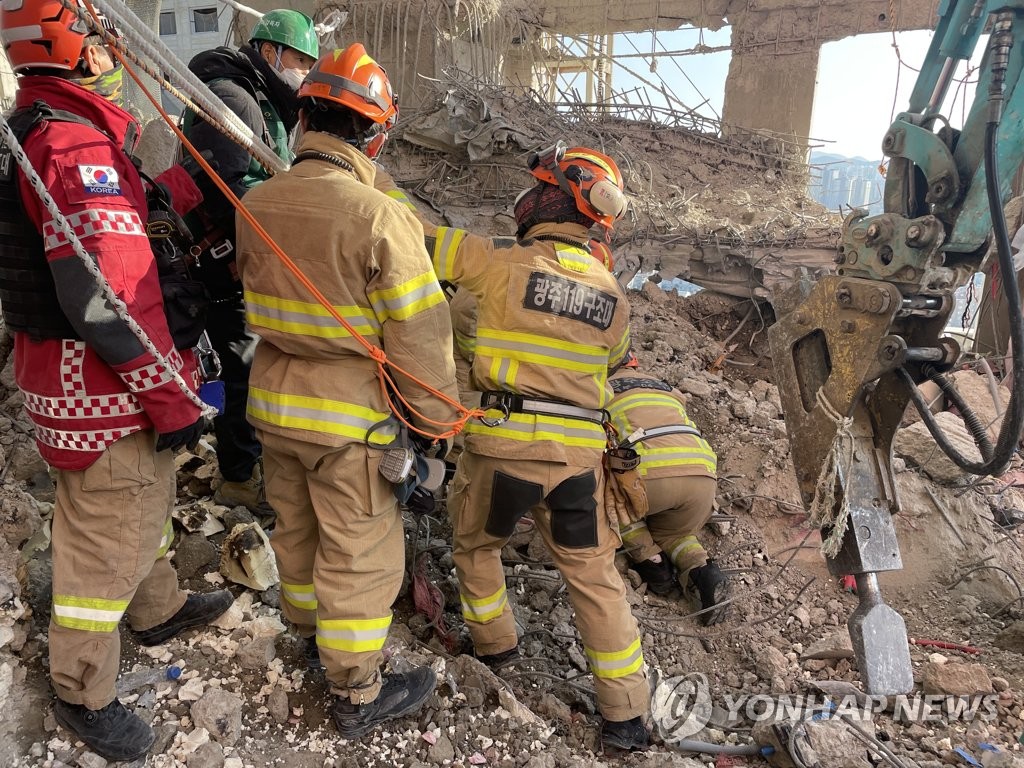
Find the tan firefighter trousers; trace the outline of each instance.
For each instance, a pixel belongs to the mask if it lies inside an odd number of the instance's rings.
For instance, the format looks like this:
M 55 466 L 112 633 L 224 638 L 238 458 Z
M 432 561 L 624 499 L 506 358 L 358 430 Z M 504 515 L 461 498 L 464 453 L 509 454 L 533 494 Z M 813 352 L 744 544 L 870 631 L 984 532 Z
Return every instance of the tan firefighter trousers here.
M 592 467 L 579 467 L 541 461 L 496 459 L 466 451 L 462 455 L 453 486 L 449 509 L 454 528 L 454 559 L 459 579 L 463 614 L 479 655 L 497 654 L 517 645 L 516 625 L 508 602 L 500 551 L 524 513 L 530 512 L 566 584 L 584 649 L 594 678 L 599 707 L 606 721 L 623 721 L 648 712 L 650 693 L 637 625 L 626 602 L 623 581 L 614 566 L 614 555 L 620 539 L 603 510 L 602 472 Z
M 401 587 L 404 569 L 404 540 L 400 508 L 390 485 L 378 472 L 381 452 L 357 443 L 334 447 L 305 442 L 258 430 L 263 456 L 267 498 L 278 514 L 271 539 L 280 572 L 283 613 L 302 636 L 315 636 L 332 692 L 356 704 L 374 701 L 381 688 L 379 669 L 383 660 L 382 651 L 391 621 L 391 607 Z
M 649 511 L 644 520 L 622 527 L 620 531 L 626 552 L 633 562 L 642 562 L 664 551 L 683 576 L 691 569 L 707 563 L 707 554 L 696 536 L 711 516 L 718 482 L 713 478 L 701 475 L 645 478 L 644 483 L 649 503 Z
M 114 699 L 120 655 L 119 620 L 126 614 L 133 630 L 146 630 L 165 622 L 181 608 L 187 596 L 178 586 L 176 572 L 166 556 L 172 538 L 171 515 L 175 499 L 175 477 L 171 451 L 155 452 L 155 433 L 146 429 L 123 438 L 110 445 L 93 465 L 82 471 L 58 470 L 52 528 L 53 574 L 53 604 L 49 629 L 50 672 L 56 695 L 67 702 L 99 710 Z

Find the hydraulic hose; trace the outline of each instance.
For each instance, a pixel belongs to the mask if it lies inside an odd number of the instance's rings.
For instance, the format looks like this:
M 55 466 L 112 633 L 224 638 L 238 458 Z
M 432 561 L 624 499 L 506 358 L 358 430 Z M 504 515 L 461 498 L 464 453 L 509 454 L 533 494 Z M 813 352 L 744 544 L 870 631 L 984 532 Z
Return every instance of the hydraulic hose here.
M 684 739 L 678 741 L 666 742 L 666 745 L 677 751 L 691 753 L 691 752 L 711 754 L 730 755 L 762 755 L 766 756 L 774 753 L 774 748 L 753 743 L 744 745 L 730 744 L 719 744 L 689 739 Z
M 984 142 L 984 165 L 987 195 L 1000 274 L 1009 315 L 1013 382 L 1013 389 L 995 447 L 986 459 L 984 446 L 979 442 L 983 458 L 981 462 L 972 461 L 960 453 L 944 435 L 909 373 L 903 368 L 896 370 L 908 387 L 913 401 L 933 438 L 946 455 L 960 468 L 977 475 L 997 475 L 1005 471 L 1017 448 L 1024 425 L 1024 320 L 1021 313 L 1021 301 L 1011 251 L 1011 245 L 1000 193 L 997 151 L 997 134 L 1002 115 L 1005 75 L 1012 43 L 1012 12 L 1001 12 L 997 17 L 990 39 L 992 76 L 989 87 L 989 109 Z

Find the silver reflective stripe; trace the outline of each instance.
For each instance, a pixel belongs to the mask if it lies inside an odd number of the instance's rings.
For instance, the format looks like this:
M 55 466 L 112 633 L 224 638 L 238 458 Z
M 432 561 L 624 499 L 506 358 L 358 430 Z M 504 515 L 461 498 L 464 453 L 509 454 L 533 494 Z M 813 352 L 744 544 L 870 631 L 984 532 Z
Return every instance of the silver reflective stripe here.
M 356 641 L 355 642 L 363 641 L 384 640 L 388 635 L 390 624 L 384 626 L 365 629 L 325 629 L 321 624 L 317 629 L 316 633 L 318 637 L 327 639 Z
M 682 425 L 666 425 L 664 426 L 649 428 L 640 428 L 635 431 L 624 441 L 619 444 L 619 447 L 628 448 L 646 440 L 669 435 L 678 434 L 686 434 L 700 438 L 702 436 L 700 431 L 694 427 Z
M 339 324 L 336 319 L 328 315 L 291 311 L 270 307 L 251 300 L 246 303 L 247 312 L 254 318 L 265 318 L 282 322 L 316 327 L 337 328 L 344 329 Z M 380 323 L 374 318 L 370 318 L 360 313 L 356 314 L 346 314 L 338 312 L 349 324 L 358 329 L 362 326 L 370 326 L 375 334 L 380 332 Z
M 318 409 L 292 405 L 283 405 L 262 398 L 251 389 L 248 396 L 250 406 L 282 417 L 303 418 L 321 422 L 336 424 L 367 430 L 380 421 L 372 420 L 332 410 Z M 397 435 L 397 427 L 390 423 L 375 429 L 374 435 L 392 437 Z M 346 405 L 338 401 L 339 406 Z
M 585 439 L 593 439 L 598 430 L 596 425 L 589 427 L 575 427 L 564 424 L 553 424 L 549 422 L 528 423 L 515 420 L 511 418 L 500 426 L 503 431 L 518 432 L 525 434 L 532 434 L 538 431 L 543 432 L 557 432 L 566 437 L 575 437 Z M 487 434 L 487 430 L 478 429 L 470 422 L 471 431 L 481 434 Z M 545 414 L 536 414 L 542 416 Z
M 561 403 L 556 403 L 540 400 L 522 399 L 521 412 L 526 413 L 560 416 L 604 423 L 605 419 L 605 411 L 589 409 Z
M 607 367 L 608 359 L 607 353 L 589 354 L 561 349 L 544 345 L 528 343 L 496 338 L 481 331 L 478 335 L 477 343 L 479 348 L 484 346 L 504 350 L 535 354 L 547 357 L 601 367 Z
M 374 311 L 378 317 L 386 314 L 385 310 L 391 313 L 395 313 L 419 301 L 439 292 L 439 287 L 437 281 L 430 281 L 420 287 L 396 297 L 375 300 L 371 302 Z

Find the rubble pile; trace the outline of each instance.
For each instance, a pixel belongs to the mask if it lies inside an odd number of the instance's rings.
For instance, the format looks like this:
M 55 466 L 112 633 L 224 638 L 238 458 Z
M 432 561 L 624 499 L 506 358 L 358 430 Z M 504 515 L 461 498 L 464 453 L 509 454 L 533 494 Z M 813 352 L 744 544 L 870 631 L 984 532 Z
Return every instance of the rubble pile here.
M 616 225 L 613 247 L 618 260 L 632 260 L 632 271 L 657 271 L 662 278 L 681 277 L 732 295 L 768 297 L 768 288 L 791 279 L 801 266 L 819 271 L 832 265 L 842 220 L 806 195 L 806 148 L 781 138 L 732 130 L 725 136 L 722 126 L 703 118 L 699 130 L 683 124 L 677 127 L 584 109 L 560 109 L 528 93 L 475 81 L 464 73 L 438 81 L 436 105 L 402 118 L 382 160 L 403 187 L 416 197 L 420 207 L 444 216 L 449 224 L 481 233 L 507 235 L 516 229 L 511 209 L 518 192 L 534 183 L 524 166 L 527 153 L 559 141 L 596 148 L 616 158 L 633 201 L 626 219 Z
M 891 703 L 853 722 L 869 736 L 858 736 L 846 720 L 813 721 L 776 712 L 765 721 L 765 703 L 783 696 L 863 697 L 845 621 L 857 602 L 823 567 L 818 532 L 807 529 L 791 465 L 778 393 L 771 381 L 764 326 L 772 319 L 768 308 L 706 292 L 683 299 L 649 284 L 631 295 L 634 337 L 640 363 L 688 393 L 690 413 L 720 454 L 718 510 L 701 538 L 733 581 L 733 604 L 725 624 L 707 628 L 688 615 L 694 608 L 681 592 L 664 597 L 651 595 L 619 557 L 628 596 L 643 631 L 645 657 L 659 686 L 692 680 L 710 701 L 704 720 L 684 736 L 720 745 L 774 744 L 829 765 L 869 766 L 869 747 L 880 741 L 905 767 L 932 768 L 948 764 L 1017 765 L 1024 718 L 1024 606 L 1017 577 L 1024 565 L 1017 531 L 1024 499 L 1011 482 L 928 475 L 935 463 L 919 452 L 924 439 L 898 440 L 897 481 L 904 509 L 896 519 L 906 569 L 880 577 L 886 599 L 907 618 L 919 693 L 942 697 L 988 695 L 982 718 L 954 717 L 940 707 L 915 720 L 899 716 Z M 360 743 L 341 741 L 330 724 L 325 680 L 306 667 L 302 644 L 281 623 L 278 588 L 267 573 L 260 519 L 213 504 L 211 448 L 202 442 L 196 452 L 178 454 L 179 488 L 174 559 L 185 585 L 196 591 L 227 584 L 237 598 L 233 607 L 209 629 L 189 632 L 157 648 L 138 648 L 124 631 L 121 694 L 159 733 L 147 766 L 200 768 L 478 765 L 539 768 L 569 765 L 687 766 L 720 765 L 715 756 L 684 754 L 670 746 L 680 735 L 680 715 L 655 706 L 655 730 L 666 742 L 647 754 L 601 754 L 591 683 L 561 579 L 529 525 L 521 526 L 503 553 L 524 658 L 492 672 L 468 655 L 450 652 L 431 619 L 415 611 L 413 578 L 425 578 L 439 589 L 445 603 L 444 621 L 457 642 L 465 642 L 445 514 L 406 520 L 408 577 L 399 600 L 387 652 L 392 669 L 420 663 L 434 666 L 441 684 L 421 715 L 379 729 Z M 0 501 L 0 763 L 13 766 L 101 768 L 105 763 L 57 729 L 49 708 L 45 635 L 49 609 L 49 566 L 44 533 L 53 493 L 47 474 L 28 458 L 6 463 Z M 18 396 L 11 388 L 7 359 L 2 398 L 8 456 L 31 453 Z M 763 764 L 761 756 L 747 756 L 730 765 Z M 795 765 L 780 754 L 770 757 L 774 765 Z M 964 386 L 981 397 L 989 390 Z

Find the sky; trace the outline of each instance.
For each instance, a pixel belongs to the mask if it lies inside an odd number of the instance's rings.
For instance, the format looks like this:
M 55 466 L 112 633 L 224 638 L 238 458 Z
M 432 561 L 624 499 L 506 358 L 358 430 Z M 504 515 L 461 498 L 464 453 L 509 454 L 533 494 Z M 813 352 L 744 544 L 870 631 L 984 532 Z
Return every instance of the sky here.
M 895 37 L 904 66 L 899 64 L 891 33 L 863 35 L 825 44 L 821 49 L 811 130 L 812 146 L 826 152 L 872 160 L 881 159 L 881 140 L 892 121 L 894 101 L 896 114 L 906 108 L 917 74 L 911 67 L 918 68 L 924 59 L 932 36 L 930 31 L 898 32 Z M 701 43 L 711 47 L 728 46 L 730 38 L 728 27 L 712 32 L 690 28 L 656 34 L 616 35 L 614 52 L 618 58 L 613 77 L 613 86 L 618 92 L 644 86 L 643 79 L 656 83 L 664 80 L 669 92 L 668 97 L 711 117 L 720 117 L 730 57 L 729 51 L 691 55 L 662 56 L 657 59 L 656 71 L 652 73 L 650 54 L 653 49 L 661 52 L 689 50 Z M 960 127 L 965 88 L 960 88 L 954 108 L 946 112 L 956 127 Z M 652 103 L 666 104 L 666 96 L 648 89 Z M 622 54 L 645 55 L 626 59 Z M 947 105 L 952 105 L 953 87 Z

